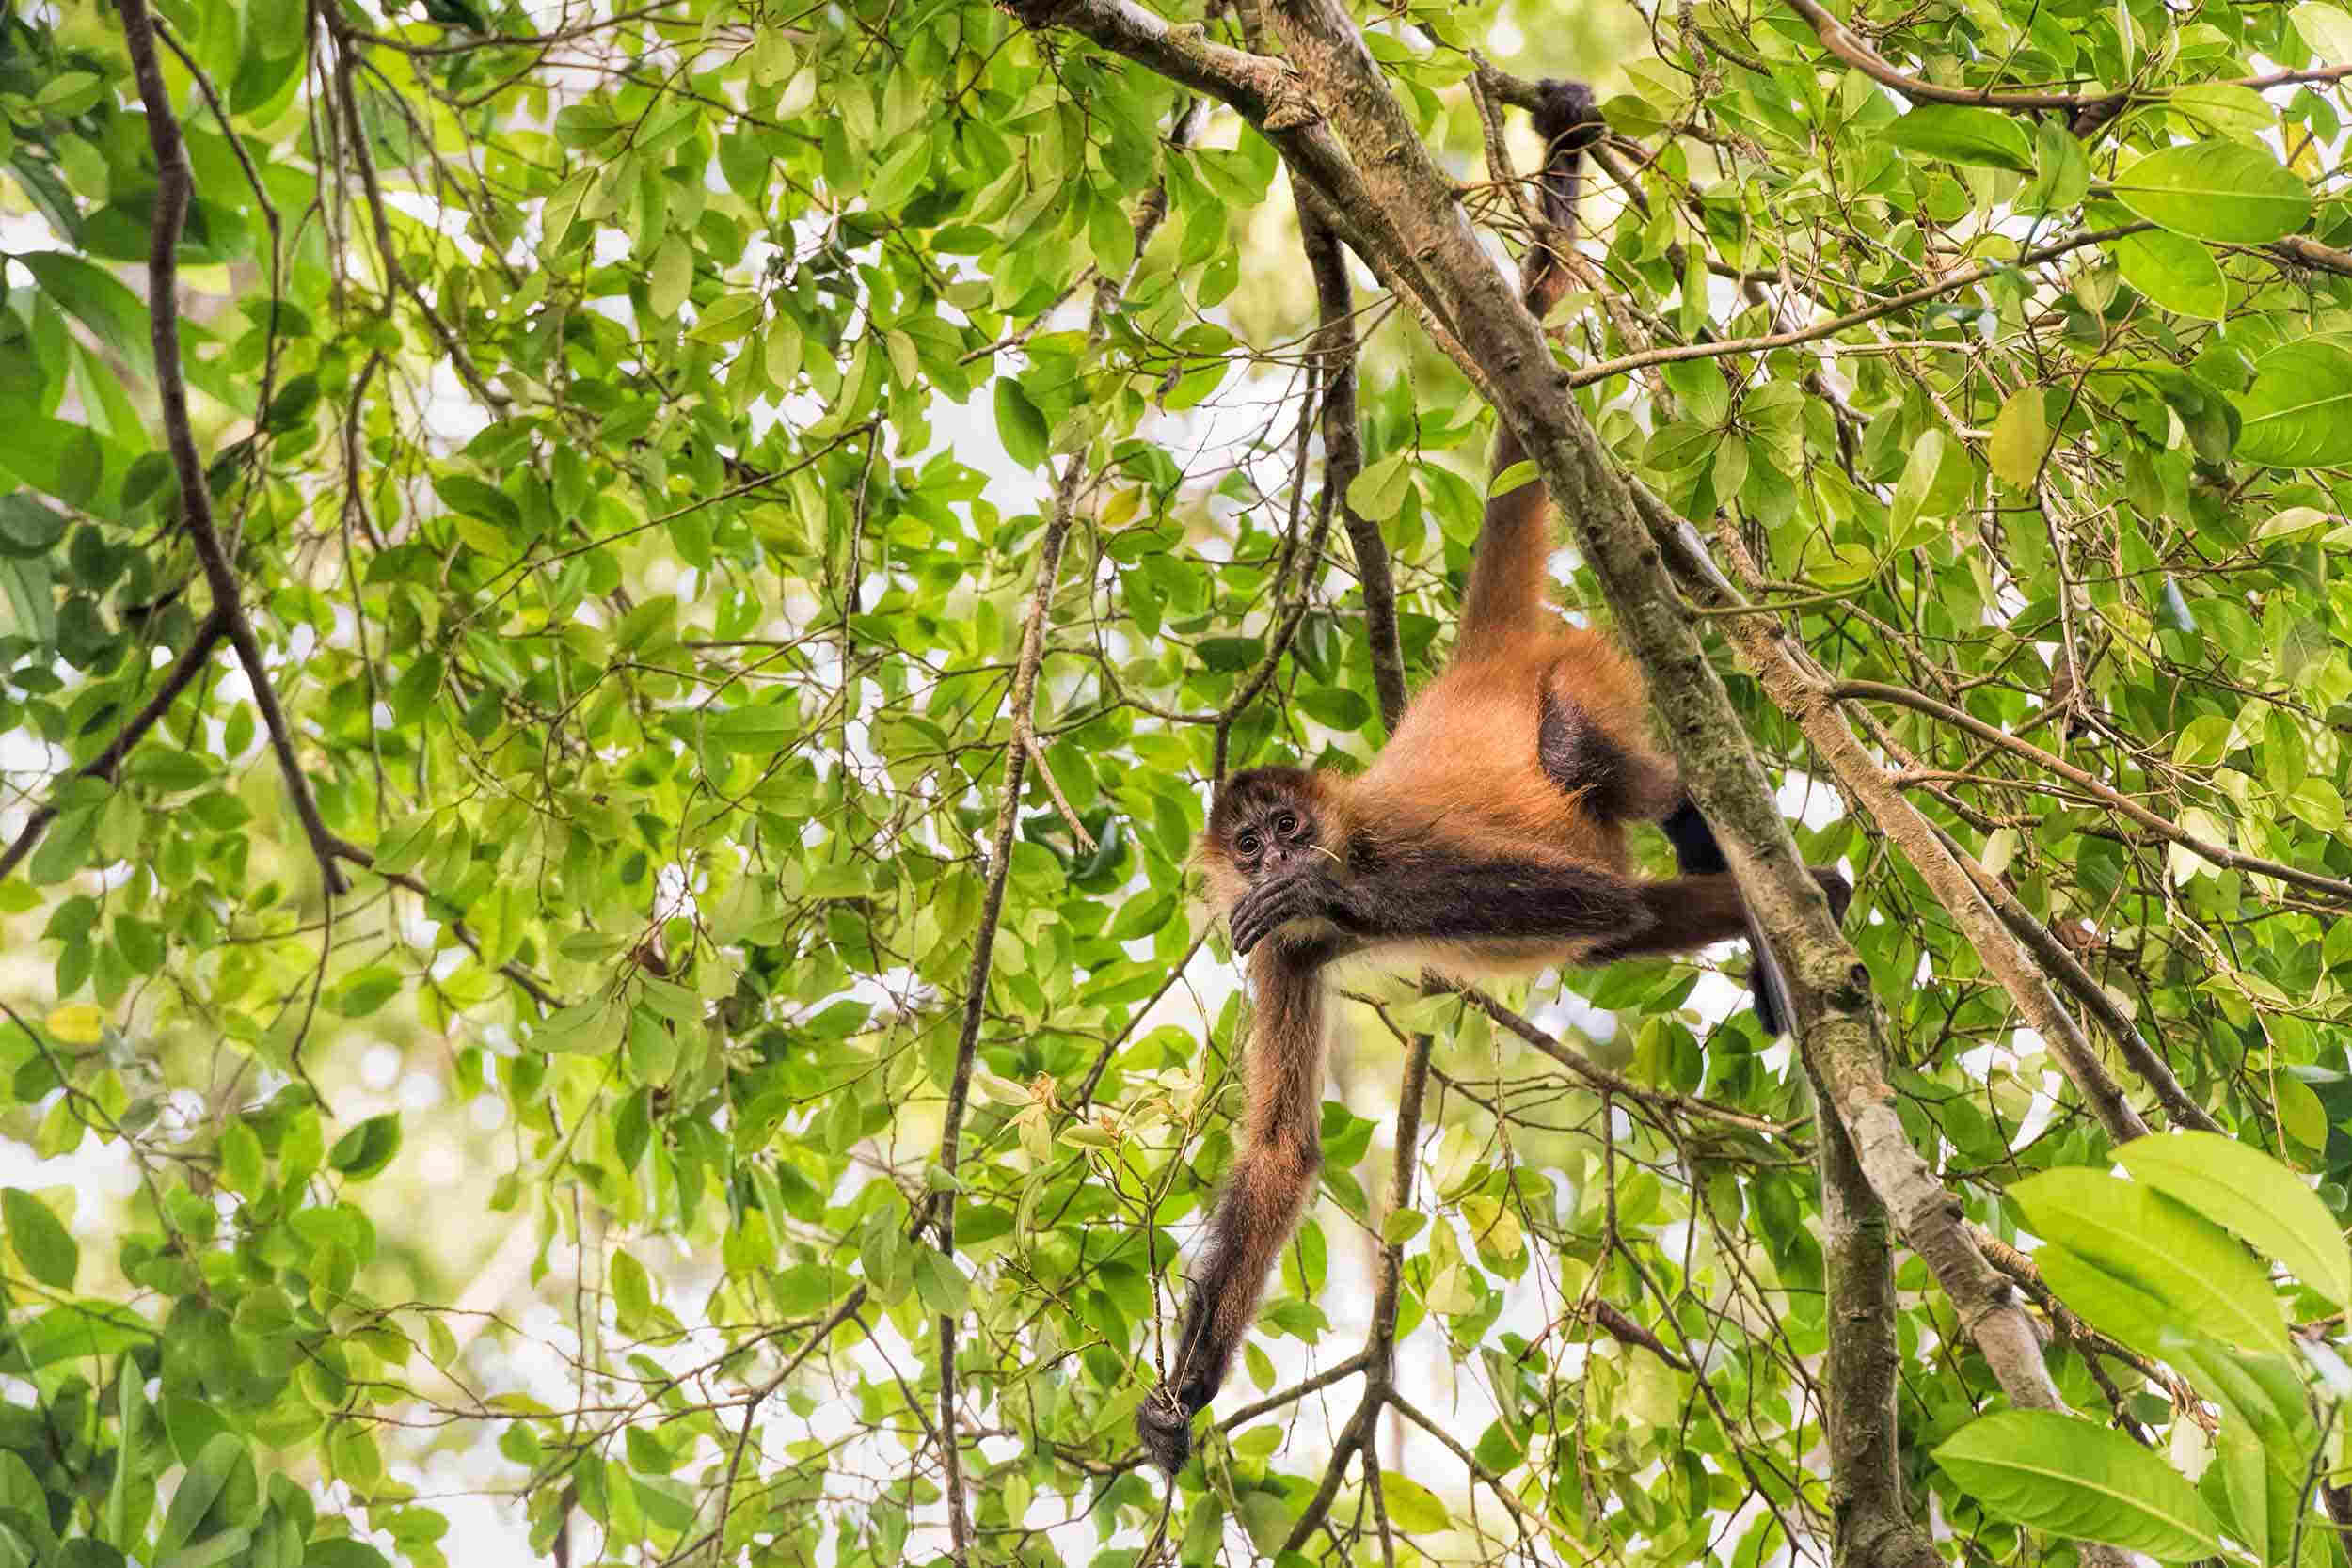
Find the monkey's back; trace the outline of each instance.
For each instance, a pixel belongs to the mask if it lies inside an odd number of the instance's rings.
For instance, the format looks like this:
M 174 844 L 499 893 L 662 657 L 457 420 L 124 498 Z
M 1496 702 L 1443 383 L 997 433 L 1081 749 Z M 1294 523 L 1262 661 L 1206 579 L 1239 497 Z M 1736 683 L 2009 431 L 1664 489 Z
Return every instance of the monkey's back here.
M 1413 700 L 1393 736 L 1356 787 L 1385 819 L 1410 823 L 1431 842 L 1625 871 L 1629 863 L 1623 816 L 1597 810 L 1588 791 L 1567 788 L 1545 765 L 1542 753 L 1547 691 L 1569 702 L 1641 777 L 1671 781 L 1672 770 L 1648 736 L 1646 696 L 1635 665 L 1608 637 L 1594 629 L 1565 626 L 1495 656 L 1454 661 Z

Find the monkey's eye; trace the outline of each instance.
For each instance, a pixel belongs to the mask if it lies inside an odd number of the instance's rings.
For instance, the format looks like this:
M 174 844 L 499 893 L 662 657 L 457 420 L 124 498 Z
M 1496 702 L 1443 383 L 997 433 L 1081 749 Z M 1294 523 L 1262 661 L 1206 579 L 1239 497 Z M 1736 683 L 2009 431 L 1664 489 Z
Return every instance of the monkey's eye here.
M 1276 825 L 1278 832 L 1286 837 L 1295 834 L 1298 827 L 1297 817 L 1292 813 L 1284 812 L 1277 818 Z
M 1253 857 L 1257 855 L 1261 847 L 1261 842 L 1255 832 L 1246 832 L 1237 836 L 1236 847 L 1244 856 Z

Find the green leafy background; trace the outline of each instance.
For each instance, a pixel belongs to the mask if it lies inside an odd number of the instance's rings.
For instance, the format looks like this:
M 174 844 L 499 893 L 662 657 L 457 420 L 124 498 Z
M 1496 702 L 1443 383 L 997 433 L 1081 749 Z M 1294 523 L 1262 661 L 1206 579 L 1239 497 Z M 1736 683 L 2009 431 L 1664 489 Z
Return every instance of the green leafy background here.
M 1231 1156 L 1242 1016 L 1234 970 L 1184 874 L 1211 778 L 1262 759 L 1360 762 L 1382 738 L 1357 556 L 1329 515 L 1303 337 L 1315 324 L 1286 182 L 1266 141 L 1135 66 L 977 3 L 475 9 L 168 0 L 163 61 L 198 182 L 180 260 L 197 439 L 305 779 L 355 886 L 330 900 L 244 675 L 223 650 L 113 768 L 88 774 L 207 625 L 156 409 L 143 267 L 157 183 L 119 22 L 107 8 L 0 6 L 0 828 L 1 1083 L 0 1565 L 534 1561 L 901 1562 L 945 1550 L 939 1387 L 949 1324 L 975 1561 L 1246 1560 L 1278 1548 L 1310 1504 L 1348 1396 L 1298 1385 L 1357 1354 L 1381 1249 L 1401 1259 L 1402 1391 L 1436 1430 L 1385 1421 L 1379 1507 L 1349 1480 L 1307 1560 L 1491 1560 L 1532 1529 L 1543 1560 L 1770 1563 L 1826 1540 L 1820 1208 L 1804 1079 L 1705 962 L 1637 962 L 1502 991 L 1553 1051 L 1462 999 L 1366 979 L 1336 1031 L 1323 1185 L 1196 1465 L 1169 1493 L 1130 1439 L 1207 1196 Z M 1619 141 L 1582 209 L 1607 293 L 1571 297 L 1564 352 L 1614 453 L 1686 516 L 1726 518 L 1815 658 L 2062 755 L 2064 772 L 1911 704 L 1849 704 L 1881 764 L 2053 928 L 2235 1145 L 2123 1162 L 1927 889 L 1719 648 L 1812 860 L 1843 861 L 1906 1131 L 1989 1239 L 2026 1247 L 2068 1418 L 1999 1414 L 1996 1387 L 1915 1261 L 1899 1274 L 1902 1469 L 1953 1560 L 2066 1559 L 2080 1536 L 2173 1557 L 2335 1555 L 2318 1488 L 2340 1465 L 2352 1073 L 2343 1042 L 2352 932 L 2326 881 L 2351 879 L 2352 581 L 2340 575 L 2352 446 L 2352 218 L 2340 161 L 2352 19 L 2341 7 L 1964 0 L 1854 13 L 1872 56 L 1914 84 L 2132 96 L 2104 118 L 1906 98 L 1830 52 L 1803 10 L 1713 1 L 1672 11 L 1418 3 L 1380 14 L 1374 54 L 1484 220 L 1517 227 L 1483 153 L 1469 56 L 1595 80 Z M 1409 672 L 1441 660 L 1483 497 L 1488 420 L 1461 377 L 1360 277 L 1365 470 L 1347 497 L 1387 541 Z M 1408 1211 L 1389 1212 L 1399 1038 L 1437 1036 Z M 1041 655 L 1032 704 L 1015 707 L 1028 626 Z M 1041 577 L 1059 497 L 1073 526 Z

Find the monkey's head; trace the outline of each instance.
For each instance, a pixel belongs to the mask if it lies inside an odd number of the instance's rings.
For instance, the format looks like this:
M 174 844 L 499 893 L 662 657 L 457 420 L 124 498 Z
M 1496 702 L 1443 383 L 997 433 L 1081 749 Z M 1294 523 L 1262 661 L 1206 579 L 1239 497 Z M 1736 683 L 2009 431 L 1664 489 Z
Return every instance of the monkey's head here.
M 1209 877 L 1215 899 L 1222 908 L 1260 879 L 1293 869 L 1311 856 L 1331 854 L 1337 835 L 1321 780 L 1311 770 L 1281 767 L 1250 768 L 1234 774 L 1217 790 L 1197 857 Z

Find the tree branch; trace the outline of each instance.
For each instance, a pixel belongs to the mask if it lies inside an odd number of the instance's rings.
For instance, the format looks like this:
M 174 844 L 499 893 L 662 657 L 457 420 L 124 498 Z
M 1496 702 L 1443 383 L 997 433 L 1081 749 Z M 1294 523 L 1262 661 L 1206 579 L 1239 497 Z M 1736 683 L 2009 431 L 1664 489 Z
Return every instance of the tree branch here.
M 158 184 L 151 225 L 148 266 L 151 333 L 164 428 L 179 485 L 183 520 L 215 597 L 214 616 L 221 621 L 247 678 L 295 811 L 330 895 L 340 895 L 349 887 L 335 859 L 340 841 L 325 825 L 294 749 L 292 731 L 271 683 L 261 645 L 246 609 L 237 578 L 215 521 L 204 467 L 196 448 L 187 408 L 178 318 L 176 251 L 193 193 L 193 174 L 158 59 L 153 24 L 144 0 L 115 0 L 145 113 Z
M 1820 1117 L 1816 1161 L 1821 1183 L 1827 1335 L 1824 1413 L 1831 1473 L 1832 1560 L 1835 1568 L 1937 1568 L 1943 1560 L 1924 1533 L 1912 1524 L 1903 1495 L 1896 1396 L 1900 1365 L 1895 1335 L 1897 1302 L 1886 1211 L 1864 1175 L 1850 1140 L 1835 1117 Z
M 2090 231 L 2036 248 L 2010 261 L 1981 263 L 1877 303 L 1799 329 L 1741 339 L 1656 346 L 1582 367 L 1570 374 L 1569 386 L 1580 388 L 1652 365 L 1747 354 L 1759 354 L 1823 340 L 1856 326 L 1965 289 L 2005 271 L 2046 261 L 2086 246 L 2109 242 L 2153 229 L 2153 223 L 2134 222 Z
M 2149 1085 L 2175 1125 L 2217 1133 L 2226 1132 L 2183 1087 L 2168 1063 L 2101 985 L 2031 911 L 2024 907 L 2010 885 L 1984 866 L 1937 823 L 1926 822 L 1949 855 L 1982 891 L 2004 924 L 2028 947 L 2046 972 L 2056 977 L 2105 1028 L 2136 1074 Z
M 1820 693 L 1829 683 L 1799 663 L 1781 626 L 1761 617 L 1740 616 L 1727 621 L 1727 635 L 1757 672 L 1769 697 L 1796 724 L 1841 785 L 1902 852 L 1990 973 L 1998 981 L 2113 1141 L 2120 1144 L 2145 1135 L 2149 1130 L 2075 1020 L 2057 1000 L 2044 974 L 2029 961 L 1979 889 L 1938 838 L 1932 827 L 1867 752 L 1851 730 Z M 1718 546 L 1740 563 L 1743 552 L 1727 527 L 1718 531 Z
M 994 941 L 1002 914 L 1025 768 L 1035 743 L 1033 710 L 1039 674 L 1045 653 L 1045 629 L 1061 558 L 1075 518 L 1077 496 L 1089 470 L 1084 450 L 1070 454 L 1057 483 L 1040 549 L 1009 697 L 1011 731 L 1004 749 L 1005 781 L 993 827 L 980 923 L 966 977 L 965 1001 L 941 1135 L 939 1164 L 951 1177 L 958 1168 L 961 1130 L 989 987 Z M 946 1487 L 953 1554 L 960 1568 L 969 1560 L 971 1528 L 957 1437 L 957 1320 L 944 1312 L 935 1319 L 940 1352 L 939 1435 Z M 1134 226 L 1136 267 L 1168 210 L 1164 185 L 1156 185 L 1140 200 Z M 1097 284 L 1089 334 L 1089 344 L 1100 341 L 1127 280 L 1105 277 Z M 951 1190 L 934 1193 L 926 1204 L 935 1220 L 937 1245 L 943 1255 L 954 1253 L 954 1201 Z M 1180 113 L 1173 139 L 1181 147 L 1190 119 L 1189 110 Z
M 1901 687 L 1878 682 L 1843 680 L 1825 687 L 1822 695 L 1833 701 L 1858 699 L 1894 704 L 1931 717 L 2021 757 L 2075 785 L 2158 836 L 2214 864 L 2265 876 L 2345 902 L 2352 902 L 2352 883 L 2206 843 L 2087 772 L 2017 736 L 1939 700 Z
M 1293 186 L 1303 247 L 1316 291 L 1320 325 L 1315 341 L 1323 378 L 1324 508 L 1337 507 L 1350 539 L 1364 602 L 1365 632 L 1375 690 L 1386 727 L 1392 734 L 1402 716 L 1407 696 L 1389 553 L 1378 525 L 1361 516 L 1347 501 L 1347 489 L 1363 468 L 1363 450 L 1358 401 L 1358 357 L 1353 295 L 1336 223 L 1319 194 L 1294 175 Z

